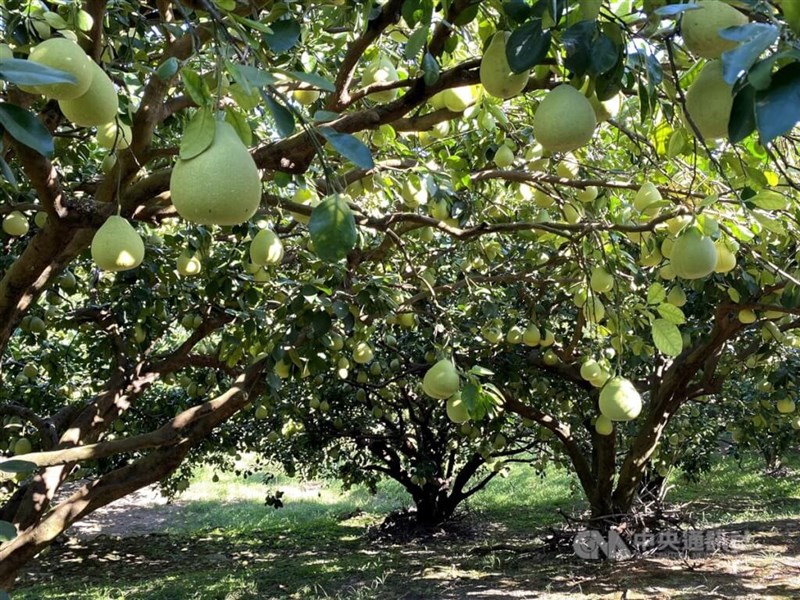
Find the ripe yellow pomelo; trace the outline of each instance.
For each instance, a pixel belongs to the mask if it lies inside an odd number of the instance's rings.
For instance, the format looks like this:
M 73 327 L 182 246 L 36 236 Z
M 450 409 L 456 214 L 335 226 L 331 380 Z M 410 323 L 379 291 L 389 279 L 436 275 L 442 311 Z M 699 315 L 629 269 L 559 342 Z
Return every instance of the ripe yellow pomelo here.
M 92 258 L 99 268 L 112 272 L 130 270 L 140 265 L 143 259 L 145 251 L 143 240 L 127 220 L 120 216 L 111 215 L 94 235 L 91 245 L 91 252 Z
M 59 101 L 59 106 L 66 118 L 76 125 L 88 127 L 102 125 L 113 121 L 117 114 L 119 105 L 116 89 L 112 81 L 99 65 L 90 61 L 92 76 L 91 84 L 84 94 L 74 99 Z
M 251 243 L 250 248 L 250 257 L 253 264 L 262 266 L 279 264 L 282 260 L 284 253 L 283 245 L 279 237 L 270 229 L 263 229 L 256 234 Z
M 709 62 L 705 65 L 695 81 L 690 85 L 686 93 L 686 112 L 705 140 L 711 140 L 725 138 L 728 134 L 728 125 L 733 103 L 732 87 L 723 80 L 722 62 L 715 60 Z M 684 116 L 688 129 L 694 133 L 688 119 Z
M 599 404 L 601 413 L 612 421 L 629 421 L 638 417 L 642 408 L 642 401 L 640 395 L 630 380 L 622 377 L 615 377 L 608 380 L 600 393 Z
M 3 231 L 8 235 L 17 237 L 26 235 L 29 230 L 29 224 L 27 219 L 23 213 L 19 211 L 13 211 L 6 216 L 3 220 L 2 227 Z
M 595 424 L 595 429 L 598 434 L 605 436 L 610 435 L 613 431 L 614 426 L 612 421 L 607 417 L 602 414 L 597 417 Z
M 568 84 L 562 84 L 548 93 L 537 108 L 533 121 L 534 134 L 537 140 L 543 147 L 551 152 L 565 152 L 577 149 L 587 144 L 591 139 L 597 123 L 594 111 L 588 100 L 577 90 Z
M 442 359 L 433 365 L 426 373 L 423 379 L 423 391 L 429 396 L 436 399 L 447 399 L 460 390 L 460 379 L 457 371 L 452 361 L 448 359 Z
M 184 219 L 199 224 L 235 225 L 246 221 L 255 214 L 261 199 L 261 179 L 255 163 L 233 127 L 225 121 L 217 121 L 214 139 L 209 148 L 199 155 L 188 160 L 178 159 L 171 176 L 170 188 L 173 205 Z
M 98 126 L 96 138 L 99 145 L 107 149 L 123 150 L 129 147 L 132 140 L 132 134 L 131 127 L 124 123 L 117 123 L 115 120 Z
M 84 94 L 90 87 L 94 73 L 92 69 L 93 62 L 78 44 L 65 38 L 52 38 L 42 42 L 33 48 L 28 58 L 30 61 L 69 73 L 77 79 L 76 83 L 63 83 L 47 84 L 36 86 L 20 86 L 24 91 L 41 94 L 59 100 L 67 100 L 74 99 Z
M 744 25 L 748 22 L 748 18 L 728 4 L 717 0 L 700 0 L 698 9 L 684 12 L 681 23 L 681 34 L 688 49 L 694 54 L 701 57 L 712 59 L 720 57 L 722 53 L 733 49 L 738 46 L 736 42 L 723 39 L 719 36 L 719 31 L 725 28 Z
M 517 95 L 523 91 L 529 79 L 529 70 L 516 74 L 511 71 L 506 54 L 506 47 L 507 41 L 511 34 L 506 31 L 498 31 L 492 38 L 482 58 L 480 68 L 480 81 L 487 93 L 492 96 L 503 99 L 510 98 Z
M 697 279 L 705 277 L 714 272 L 717 262 L 717 250 L 713 242 L 709 237 L 705 236 L 695 227 L 689 227 L 675 242 L 672 249 L 670 263 L 676 275 L 685 279 Z

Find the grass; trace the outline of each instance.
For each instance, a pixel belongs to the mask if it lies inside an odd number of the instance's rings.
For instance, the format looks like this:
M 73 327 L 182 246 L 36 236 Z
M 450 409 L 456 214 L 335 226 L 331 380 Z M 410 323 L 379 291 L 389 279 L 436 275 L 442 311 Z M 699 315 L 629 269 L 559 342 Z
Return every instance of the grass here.
M 643 597 L 673 597 L 657 591 L 670 588 L 678 598 L 764 597 L 749 572 L 765 573 L 770 580 L 772 597 L 800 596 L 800 577 L 783 584 L 779 573 L 787 573 L 784 555 L 800 552 L 792 540 L 800 537 L 800 481 L 793 477 L 777 478 L 761 475 L 757 461 L 746 461 L 742 467 L 727 459 L 696 483 L 688 483 L 678 474 L 673 477 L 672 501 L 689 503 L 706 525 L 759 519 L 769 525 L 760 546 L 746 565 L 727 559 L 685 571 L 681 564 L 640 561 L 633 566 L 579 562 L 572 556 L 528 558 L 498 551 L 479 556 L 470 552 L 473 547 L 500 543 L 522 545 L 535 543 L 534 530 L 561 522 L 556 510 L 579 511 L 585 506 L 572 475 L 553 469 L 542 479 L 529 469 L 515 467 L 508 478 L 498 478 L 468 502 L 466 520 L 456 526 L 457 532 L 407 544 L 375 543 L 365 532 L 391 511 L 409 504 L 403 490 L 394 483 L 383 483 L 375 496 L 362 489 L 344 491 L 335 483 L 302 483 L 278 475 L 266 487 L 257 475 L 246 480 L 222 473 L 216 484 L 209 469 L 200 469 L 164 534 L 121 539 L 101 537 L 55 549 L 44 555 L 29 579 L 38 582 L 16 590 L 13 600 L 223 600 L 287 599 L 492 598 L 535 592 L 538 598 L 571 599 L 585 592 L 596 598 L 625 589 L 648 590 Z M 263 504 L 267 491 L 284 490 L 285 507 L 277 510 Z M 715 595 L 726 589 L 731 596 Z

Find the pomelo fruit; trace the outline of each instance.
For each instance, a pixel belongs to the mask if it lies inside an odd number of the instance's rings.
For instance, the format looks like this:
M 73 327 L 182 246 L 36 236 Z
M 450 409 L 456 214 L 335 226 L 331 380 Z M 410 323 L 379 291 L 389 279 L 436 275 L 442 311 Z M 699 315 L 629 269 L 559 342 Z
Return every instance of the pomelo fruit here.
M 442 359 L 429 368 L 424 377 L 422 386 L 425 393 L 429 396 L 436 399 L 445 399 L 450 397 L 460 390 L 460 378 L 453 362 L 448 359 Z
M 193 276 L 199 274 L 202 269 L 202 264 L 198 257 L 194 255 L 190 255 L 188 251 L 184 251 L 179 256 L 177 260 L 177 269 L 180 275 L 185 276 Z
M 129 270 L 139 266 L 143 260 L 145 251 L 143 240 L 127 220 L 120 216 L 111 215 L 95 234 L 91 244 L 91 255 L 96 265 L 101 269 L 114 272 Z
M 399 77 L 396 68 L 388 58 L 384 56 L 380 56 L 375 59 L 368 65 L 363 74 L 361 83 L 365 87 L 373 84 L 386 83 L 386 84 L 398 81 Z M 373 93 L 368 95 L 369 99 L 379 103 L 384 103 L 389 102 L 395 99 L 399 93 L 399 89 L 392 89 Z
M 317 101 L 320 96 L 320 92 L 318 90 L 308 89 L 295 89 L 292 94 L 294 99 L 299 103 L 303 105 L 310 105 Z
M 602 267 L 596 267 L 592 269 L 590 281 L 590 286 L 593 291 L 597 293 L 602 293 L 612 291 L 614 281 L 613 276 Z
M 365 364 L 370 362 L 374 356 L 373 350 L 369 344 L 365 342 L 358 342 L 353 351 L 353 359 L 356 364 Z
M 32 445 L 29 439 L 25 437 L 20 437 L 15 443 L 13 449 L 13 455 L 20 455 L 27 454 L 32 452 Z
M 448 399 L 446 405 L 446 412 L 449 419 L 455 423 L 463 423 L 469 420 L 469 414 L 466 405 L 461 398 L 460 393 L 457 393 Z
M 717 250 L 713 242 L 709 237 L 705 236 L 695 227 L 691 227 L 678 237 L 673 246 L 671 254 L 671 265 L 676 276 L 686 279 L 700 279 L 713 273 L 717 263 Z
M 37 86 L 20 86 L 23 91 L 40 94 L 59 100 L 70 100 L 82 96 L 90 87 L 94 74 L 92 67 L 94 63 L 77 43 L 65 38 L 52 38 L 42 42 L 33 48 L 29 55 L 28 60 L 68 73 L 76 78 L 76 83 L 63 83 L 45 84 Z
M 721 60 L 708 61 L 695 81 L 690 85 L 686 93 L 685 100 L 686 112 L 704 139 L 713 140 L 728 137 L 728 125 L 733 104 L 732 87 L 724 81 Z M 684 117 L 688 129 L 694 132 L 688 120 Z
M 261 199 L 261 179 L 255 163 L 233 127 L 225 121 L 217 121 L 214 139 L 209 148 L 199 155 L 188 160 L 178 159 L 171 176 L 170 187 L 172 201 L 178 213 L 188 221 L 200 224 L 235 225 L 246 221 L 255 214 Z
M 587 98 L 570 85 L 562 84 L 555 88 L 546 95 L 537 109 L 533 121 L 534 134 L 537 140 L 543 147 L 551 152 L 567 152 L 582 147 L 590 141 L 597 123 L 594 111 Z
M 736 256 L 728 247 L 723 239 L 720 239 L 715 242 L 715 247 L 717 251 L 717 261 L 714 270 L 717 273 L 727 273 L 734 269 L 737 263 Z
M 19 211 L 12 211 L 3 219 L 2 226 L 3 231 L 8 235 L 18 237 L 26 235 L 29 230 L 29 222 L 23 213 Z
M 598 434 L 605 436 L 610 435 L 613 431 L 614 427 L 613 423 L 609 418 L 602 414 L 597 417 L 595 424 L 595 429 Z
M 117 123 L 115 120 L 98 126 L 96 138 L 99 145 L 107 149 L 123 150 L 129 147 L 132 140 L 132 134 L 131 127 L 123 123 Z
M 262 266 L 279 264 L 282 260 L 284 253 L 283 245 L 279 237 L 270 229 L 263 229 L 258 232 L 253 239 L 250 246 L 250 257 L 253 264 Z
M 478 97 L 479 86 L 460 86 L 460 87 L 446 89 L 441 94 L 441 101 L 444 107 L 453 112 L 463 112 L 470 106 L 475 103 Z
M 634 199 L 634 206 L 639 213 L 650 214 L 657 210 L 657 207 L 652 206 L 662 201 L 662 195 L 655 185 L 651 182 L 646 182 L 639 189 Z
M 514 161 L 514 154 L 510 147 L 505 144 L 500 145 L 495 154 L 493 159 L 496 166 L 502 169 L 506 168 L 512 165 Z
M 608 380 L 600 392 L 599 405 L 601 413 L 612 421 L 629 421 L 636 418 L 640 414 L 642 407 L 642 401 L 640 395 L 632 383 L 628 379 L 621 377 L 615 377 Z
M 113 121 L 118 112 L 119 104 L 116 88 L 111 80 L 101 67 L 92 61 L 89 61 L 92 74 L 91 84 L 86 92 L 77 98 L 66 100 L 59 100 L 59 107 L 66 118 L 76 125 L 87 127 L 102 125 Z
M 522 340 L 525 345 L 530 346 L 536 346 L 540 343 L 541 339 L 541 334 L 539 329 L 536 324 L 530 323 L 523 334 Z
M 778 400 L 777 403 L 777 409 L 779 413 L 784 414 L 792 414 L 795 410 L 795 402 L 790 398 L 786 397 Z
M 697 4 L 699 8 L 684 12 L 681 21 L 681 34 L 688 50 L 697 56 L 712 59 L 720 57 L 722 53 L 736 48 L 738 43 L 721 38 L 719 34 L 720 30 L 730 27 L 745 25 L 749 21 L 746 16 L 728 4 L 717 0 L 700 0 Z
M 593 358 L 587 358 L 582 364 L 580 370 L 580 374 L 583 379 L 587 381 L 591 381 L 598 378 L 602 374 L 603 370 L 600 364 Z
M 517 95 L 523 91 L 529 79 L 529 70 L 516 74 L 511 71 L 506 54 L 506 47 L 507 41 L 511 34 L 506 31 L 498 31 L 492 38 L 482 58 L 480 68 L 480 81 L 487 93 L 492 96 L 503 99 L 510 98 Z

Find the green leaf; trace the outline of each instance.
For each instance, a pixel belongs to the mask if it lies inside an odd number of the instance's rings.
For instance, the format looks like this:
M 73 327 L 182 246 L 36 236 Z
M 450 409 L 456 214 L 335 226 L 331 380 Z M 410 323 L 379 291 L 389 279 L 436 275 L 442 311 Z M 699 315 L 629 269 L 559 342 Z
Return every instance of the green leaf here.
M 752 86 L 746 85 L 735 95 L 728 125 L 728 135 L 731 143 L 737 143 L 743 140 L 756 130 L 755 105 L 756 91 Z
M 322 202 L 313 209 L 308 225 L 315 252 L 323 260 L 329 262 L 336 262 L 345 258 L 350 251 L 355 247 L 357 239 L 357 233 L 354 215 L 348 205 L 346 196 L 335 194 Z
M 778 38 L 780 33 L 779 29 L 773 25 L 758 23 L 751 23 L 745 25 L 723 29 L 719 34 L 721 38 L 740 43 L 736 48 L 722 54 L 723 75 L 725 80 L 729 85 L 733 85 L 736 81 L 754 65 L 764 51 L 768 49 Z
M 800 121 L 800 64 L 795 62 L 783 67 L 773 75 L 772 81 L 768 89 L 756 93 L 756 120 L 762 144 L 766 144 L 776 137 L 786 134 Z
M 551 43 L 551 31 L 542 31 L 541 20 L 536 19 L 518 28 L 510 34 L 506 47 L 506 56 L 511 70 L 515 73 L 521 73 L 541 63 L 548 53 Z
M 239 110 L 233 107 L 228 107 L 226 110 L 225 120 L 233 126 L 241 140 L 246 146 L 250 146 L 252 143 L 252 132 L 247 121 L 246 115 Z
M 410 35 L 405 46 L 404 55 L 407 60 L 413 60 L 422 49 L 426 42 L 428 37 L 429 29 L 428 25 L 422 25 Z
M 753 197 L 748 200 L 760 208 L 766 210 L 783 210 L 787 208 L 789 200 L 781 194 L 777 192 L 769 190 L 761 190 Z
M 653 321 L 651 328 L 652 336 L 656 348 L 665 355 L 674 357 L 679 355 L 682 350 L 683 342 L 681 334 L 677 326 L 673 323 L 664 319 L 657 319 Z
M 0 471 L 11 473 L 27 473 L 35 470 L 39 467 L 33 462 L 16 459 L 12 459 L 6 461 L 0 462 Z
M 179 155 L 181 159 L 188 160 L 197 156 L 204 152 L 213 142 L 215 136 L 216 124 L 212 108 L 201 108 L 195 113 L 185 129 L 181 141 Z
M 665 289 L 663 285 L 659 282 L 655 282 L 648 288 L 647 295 L 647 300 L 648 304 L 654 305 L 659 304 L 665 300 L 667 294 Z
M 329 127 L 320 127 L 318 130 L 322 136 L 326 139 L 337 152 L 352 162 L 357 166 L 364 169 L 370 169 L 374 168 L 374 162 L 372 156 L 368 147 L 357 138 L 349 134 L 341 133 Z
M 300 24 L 292 18 L 273 22 L 271 26 L 272 33 L 264 34 L 264 40 L 271 50 L 275 53 L 282 53 L 287 51 L 296 45 L 300 38 L 301 30 Z
M 288 71 L 287 74 L 297 80 L 305 82 L 323 91 L 331 92 L 335 92 L 335 85 L 327 79 L 316 73 L 308 73 L 300 71 Z
M 226 61 L 226 65 L 229 71 L 236 81 L 245 87 L 246 93 L 250 93 L 250 86 L 260 88 L 277 83 L 277 78 L 269 73 L 255 67 Z
M 284 106 L 276 101 L 268 94 L 262 91 L 262 96 L 269 111 L 275 121 L 278 132 L 281 137 L 289 137 L 295 130 L 295 121 L 291 112 Z
M 43 156 L 48 157 L 52 156 L 54 149 L 53 139 L 49 132 L 40 120 L 32 113 L 18 106 L 8 103 L 0 103 L 0 124 L 10 136 L 22 144 L 32 149 Z
M 477 385 L 471 382 L 466 383 L 461 390 L 461 399 L 467 409 L 467 412 L 472 416 L 478 408 L 478 405 L 480 389 Z
M 679 325 L 685 323 L 686 319 L 682 309 L 670 303 L 662 303 L 656 307 L 657 312 L 666 320 L 674 324 Z
M 0 154 L 0 171 L 4 177 L 14 189 L 17 189 L 18 184 L 12 170 L 4 158 Z M 0 136 L 2 136 L 2 128 L 0 128 Z
M 187 68 L 183 68 L 180 72 L 181 78 L 187 93 L 194 103 L 201 107 L 210 104 L 212 100 L 212 96 L 207 85 L 200 75 L 191 69 Z
M 0 543 L 9 541 L 13 539 L 17 536 L 17 532 L 16 528 L 12 523 L 5 521 L 0 520 Z
M 494 375 L 494 372 L 486 368 L 479 365 L 474 365 L 468 372 L 480 376 L 489 376 Z
M 79 30 L 85 32 L 89 32 L 92 28 L 94 24 L 94 19 L 87 11 L 83 10 L 79 10 L 75 18 L 75 24 Z
M 517 23 L 523 23 L 528 19 L 532 12 L 532 8 L 528 3 L 523 0 L 508 0 L 503 3 L 503 12 L 513 21 Z
M 18 85 L 42 85 L 56 83 L 75 83 L 77 80 L 72 74 L 27 60 L 12 58 L 0 60 L 0 78 Z

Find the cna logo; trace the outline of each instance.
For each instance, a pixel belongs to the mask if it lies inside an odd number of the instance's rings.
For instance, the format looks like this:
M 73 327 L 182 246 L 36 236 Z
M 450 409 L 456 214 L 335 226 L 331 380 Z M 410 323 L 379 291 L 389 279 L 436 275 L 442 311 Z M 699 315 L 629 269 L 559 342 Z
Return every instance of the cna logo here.
M 573 540 L 573 549 L 578 557 L 588 560 L 596 560 L 601 558 L 601 554 L 606 558 L 621 560 L 630 558 L 633 554 L 628 546 L 618 533 L 614 530 L 609 531 L 607 540 L 600 531 L 594 530 L 587 530 L 578 533 Z

